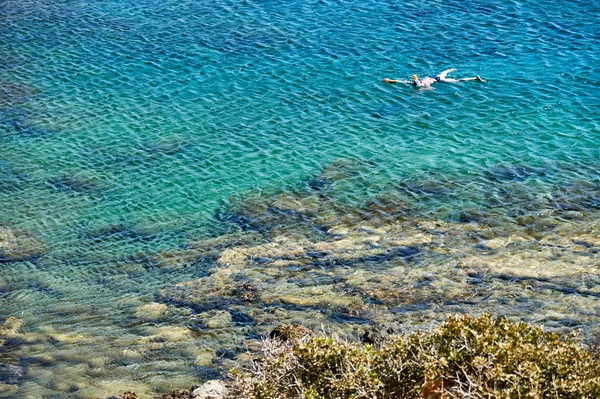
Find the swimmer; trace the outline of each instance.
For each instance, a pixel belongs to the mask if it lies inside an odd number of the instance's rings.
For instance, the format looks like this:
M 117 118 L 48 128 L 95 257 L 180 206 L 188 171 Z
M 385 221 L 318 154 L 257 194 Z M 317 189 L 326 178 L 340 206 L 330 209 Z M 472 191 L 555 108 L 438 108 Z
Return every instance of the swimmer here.
M 418 79 L 417 75 L 413 75 L 413 80 L 398 80 L 386 78 L 382 79 L 384 83 L 399 83 L 410 84 L 416 87 L 421 87 L 430 88 L 432 84 L 439 82 L 455 83 L 459 82 L 475 80 L 485 82 L 479 75 L 472 77 L 456 79 L 448 78 L 447 75 L 451 72 L 457 70 L 453 68 L 444 71 L 439 74 L 435 76 Z

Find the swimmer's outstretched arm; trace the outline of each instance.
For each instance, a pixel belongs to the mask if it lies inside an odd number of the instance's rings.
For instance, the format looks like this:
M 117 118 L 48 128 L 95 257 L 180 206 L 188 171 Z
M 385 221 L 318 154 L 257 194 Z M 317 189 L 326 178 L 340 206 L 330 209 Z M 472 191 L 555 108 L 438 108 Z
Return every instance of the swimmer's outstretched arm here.
M 438 76 L 442 82 L 446 82 L 453 83 L 467 81 L 477 80 L 482 82 L 486 82 L 478 75 L 474 77 L 465 78 L 461 78 L 457 79 L 447 78 L 447 75 L 451 72 L 455 71 L 457 69 L 453 68 L 450 68 L 452 69 L 445 70 L 441 72 Z
M 412 81 L 398 80 L 386 78 L 384 78 L 383 81 L 385 83 L 392 83 L 390 84 L 396 83 L 411 84 L 411 85 L 415 83 Z
M 446 78 L 442 78 L 440 81 L 442 82 L 455 83 L 459 82 L 477 80 L 477 81 L 486 82 L 478 75 L 474 77 L 462 78 L 458 79 Z

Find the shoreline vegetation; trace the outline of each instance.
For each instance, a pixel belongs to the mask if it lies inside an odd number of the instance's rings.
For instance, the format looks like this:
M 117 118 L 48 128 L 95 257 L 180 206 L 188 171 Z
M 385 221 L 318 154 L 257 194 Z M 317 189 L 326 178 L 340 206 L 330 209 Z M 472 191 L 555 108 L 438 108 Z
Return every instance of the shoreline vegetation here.
M 545 331 L 541 327 L 484 314 L 480 316 L 455 315 L 430 332 L 399 334 L 388 325 L 372 329 L 364 334 L 360 342 L 351 342 L 322 334 L 317 334 L 300 325 L 277 327 L 264 342 L 260 356 L 244 367 L 232 370 L 232 379 L 226 382 L 211 381 L 202 386 L 163 395 L 161 399 L 291 399 L 295 398 L 314 399 L 371 399 L 414 398 L 439 399 L 462 398 L 497 399 L 530 398 L 534 399 L 553 398 L 589 399 L 600 397 L 600 355 L 597 344 L 585 349 L 574 334 L 563 335 Z M 128 392 L 120 399 L 138 399 L 134 392 Z
M 297 398 L 356 398 L 426 398 L 430 399 L 455 398 L 507 399 L 518 398 L 595 398 L 600 396 L 600 359 L 597 351 L 583 349 L 574 336 L 548 332 L 539 327 L 523 323 L 514 323 L 504 318 L 495 318 L 485 314 L 477 317 L 463 315 L 453 316 L 429 333 L 418 332 L 401 335 L 371 336 L 365 334 L 361 343 L 348 342 L 321 335 L 312 336 L 303 331 L 284 329 L 288 333 L 275 335 L 275 339 L 265 342 L 261 357 L 247 374 L 240 373 L 235 383 L 232 397 L 252 399 Z

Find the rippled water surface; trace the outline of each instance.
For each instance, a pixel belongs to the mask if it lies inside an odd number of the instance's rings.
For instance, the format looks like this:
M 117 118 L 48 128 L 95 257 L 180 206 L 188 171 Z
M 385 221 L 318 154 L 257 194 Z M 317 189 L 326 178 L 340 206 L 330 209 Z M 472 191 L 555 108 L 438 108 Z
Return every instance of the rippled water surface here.
M 453 312 L 488 312 L 545 324 L 548 328 L 594 330 L 599 327 L 600 265 L 600 94 L 599 4 L 595 1 L 542 2 L 494 1 L 393 2 L 389 1 L 96 1 L 0 0 L 0 322 L 0 397 L 85 398 L 133 390 L 149 396 L 219 376 L 277 324 L 296 322 L 351 335 L 367 323 L 403 318 L 410 327 L 423 328 Z M 430 76 L 453 67 L 452 78 L 480 76 L 487 82 L 438 83 L 431 90 L 381 83 L 384 77 Z

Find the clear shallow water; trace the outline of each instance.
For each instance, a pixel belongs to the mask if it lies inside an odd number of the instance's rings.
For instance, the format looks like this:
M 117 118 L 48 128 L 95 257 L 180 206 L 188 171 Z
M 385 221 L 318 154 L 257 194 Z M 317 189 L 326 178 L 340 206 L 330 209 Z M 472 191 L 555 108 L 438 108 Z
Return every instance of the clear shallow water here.
M 207 264 L 195 261 L 189 267 L 155 267 L 146 257 L 179 249 L 192 241 L 240 230 L 239 218 L 222 217 L 249 197 L 276 199 L 278 194 L 320 189 L 347 213 L 395 190 L 414 217 L 450 221 L 469 220 L 470 210 L 493 210 L 509 225 L 534 202 L 547 202 L 534 209 L 577 210 L 592 222 L 597 220 L 600 148 L 599 107 L 598 5 L 594 0 L 548 5 L 501 1 L 404 3 L 375 1 L 347 2 L 129 2 L 123 0 L 108 2 L 0 2 L 0 224 L 29 233 L 45 245 L 41 258 L 2 264 L 2 317 L 19 316 L 27 332 L 51 335 L 58 332 L 95 338 L 72 345 L 54 339 L 22 349 L 29 356 L 52 352 L 55 360 L 46 366 L 33 362 L 20 384 L 21 393 L 64 397 L 64 379 L 88 380 L 70 396 L 102 395 L 123 374 L 124 385 L 140 382 L 145 390 L 165 391 L 204 378 L 206 369 L 189 365 L 189 356 L 162 354 L 174 364 L 153 363 L 150 356 L 116 365 L 114 359 L 139 336 L 152 336 L 156 321 L 133 321 L 137 307 L 152 302 L 166 285 L 206 276 Z M 487 83 L 436 84 L 432 91 L 381 83 L 382 77 L 407 78 L 413 74 L 433 75 L 454 66 L 454 77 L 481 75 Z M 320 173 L 332 164 L 351 165 L 341 179 Z M 106 353 L 94 368 L 72 353 Z M 189 314 L 171 315 L 184 326 Z M 47 383 L 45 368 L 58 374 Z M 22 363 L 23 352 L 9 360 Z M 561 202 L 572 191 L 578 195 Z

